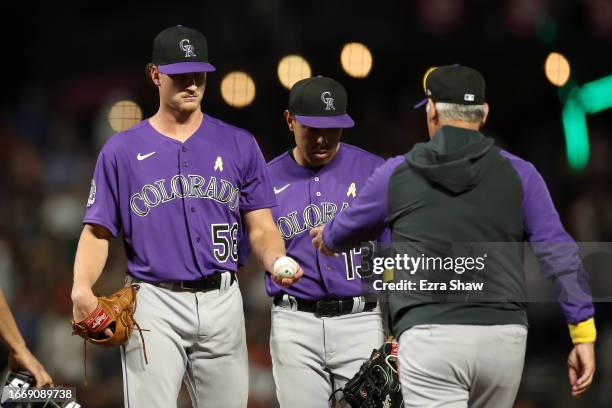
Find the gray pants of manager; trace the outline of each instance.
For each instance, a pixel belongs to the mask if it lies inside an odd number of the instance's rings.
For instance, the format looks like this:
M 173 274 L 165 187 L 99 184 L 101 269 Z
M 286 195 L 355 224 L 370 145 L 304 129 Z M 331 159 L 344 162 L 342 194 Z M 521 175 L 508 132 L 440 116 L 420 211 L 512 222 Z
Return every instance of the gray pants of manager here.
M 527 334 L 527 327 L 520 325 L 498 325 L 488 326 L 466 325 L 418 325 L 401 333 L 399 350 L 400 362 L 400 377 L 405 404 L 405 408 L 417 407 L 422 408 L 499 408 L 512 407 L 520 384 L 524 362 Z

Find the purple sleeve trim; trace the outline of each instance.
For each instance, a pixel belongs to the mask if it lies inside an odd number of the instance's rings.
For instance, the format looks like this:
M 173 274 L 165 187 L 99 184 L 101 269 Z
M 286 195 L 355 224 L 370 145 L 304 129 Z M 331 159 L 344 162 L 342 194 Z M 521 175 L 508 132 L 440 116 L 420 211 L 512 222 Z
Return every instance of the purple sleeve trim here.
M 116 238 L 118 234 L 119 231 L 113 226 L 107 222 L 98 218 L 91 217 L 87 217 L 83 220 L 83 224 L 93 224 L 101 226 L 105 228 L 110 232 L 112 236 Z
M 241 212 L 242 211 L 250 211 L 267 208 L 273 208 L 278 206 L 278 203 L 275 201 L 270 201 L 268 202 L 260 203 L 249 206 L 244 206 L 240 207 Z
M 324 230 L 323 241 L 328 248 L 335 251 L 344 251 L 359 245 L 363 242 L 377 239 L 383 232 L 388 223 L 388 193 L 389 181 L 396 168 L 405 161 L 404 156 L 397 156 L 389 160 L 375 171 L 367 181 L 363 189 L 349 207 L 344 210 L 328 223 Z
M 523 200 L 522 207 L 524 228 L 535 255 L 538 257 L 543 275 L 554 280 L 558 292 L 560 305 L 568 323 L 575 324 L 593 317 L 594 310 L 588 285 L 588 278 L 581 262 L 577 245 L 573 239 L 565 230 L 562 224 L 558 213 L 555 208 L 544 180 L 532 164 L 520 158 L 502 150 L 501 155 L 509 160 L 520 179 L 523 189 Z

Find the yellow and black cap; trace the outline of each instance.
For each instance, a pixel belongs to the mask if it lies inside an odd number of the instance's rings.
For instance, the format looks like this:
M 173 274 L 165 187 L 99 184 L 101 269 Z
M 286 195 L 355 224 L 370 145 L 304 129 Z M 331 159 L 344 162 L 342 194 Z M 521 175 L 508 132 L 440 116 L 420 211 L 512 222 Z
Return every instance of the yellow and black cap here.
M 426 96 L 426 98 L 418 103 L 414 108 L 419 108 L 427 103 L 427 99 L 431 99 L 435 102 L 441 102 L 465 105 L 482 105 L 485 101 L 485 81 L 482 75 L 476 70 L 472 68 L 455 64 L 456 65 L 450 65 L 430 68 L 425 74 L 423 80 L 423 85 Z

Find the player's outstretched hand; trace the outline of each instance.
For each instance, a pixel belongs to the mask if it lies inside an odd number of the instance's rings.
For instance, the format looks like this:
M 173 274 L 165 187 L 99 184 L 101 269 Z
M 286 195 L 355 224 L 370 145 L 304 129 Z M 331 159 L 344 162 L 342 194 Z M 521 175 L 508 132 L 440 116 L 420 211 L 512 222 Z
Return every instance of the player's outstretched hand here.
M 98 306 L 98 299 L 91 290 L 73 290 L 72 294 L 73 308 L 73 318 L 74 322 L 81 322 L 89 316 L 95 311 Z M 107 336 L 112 337 L 113 335 L 112 331 L 107 327 L 104 332 Z
M 310 236 L 313 237 L 312 242 L 313 246 L 318 250 L 324 255 L 329 256 L 338 256 L 338 254 L 328 248 L 325 244 L 323 240 L 323 233 L 325 226 L 316 227 L 310 230 Z
M 568 374 L 571 387 L 571 393 L 573 397 L 578 397 L 588 389 L 592 382 L 595 371 L 595 358 L 594 343 L 579 343 L 574 346 L 568 357 Z
M 51 377 L 47 372 L 42 365 L 34 356 L 25 345 L 9 355 L 9 368 L 13 371 L 26 371 L 33 375 L 36 380 L 36 387 L 40 388 L 46 385 L 52 385 L 53 381 Z

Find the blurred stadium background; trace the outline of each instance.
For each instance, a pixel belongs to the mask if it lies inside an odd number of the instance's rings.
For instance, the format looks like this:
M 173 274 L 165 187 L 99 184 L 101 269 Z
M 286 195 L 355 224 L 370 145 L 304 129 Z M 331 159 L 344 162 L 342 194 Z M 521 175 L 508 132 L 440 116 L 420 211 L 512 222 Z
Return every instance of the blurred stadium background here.
M 122 407 L 120 353 L 88 348 L 89 387 L 83 387 L 82 340 L 70 335 L 72 265 L 96 156 L 103 143 L 115 131 L 156 112 L 158 95 L 145 79 L 144 66 L 150 59 L 152 38 L 162 29 L 178 23 L 201 30 L 208 38 L 210 59 L 218 71 L 208 75 L 204 111 L 253 132 L 268 160 L 292 146 L 292 140 L 281 117 L 289 96 L 286 87 L 301 76 L 323 74 L 343 82 L 349 93 L 349 110 L 358 125 L 344 133 L 344 140 L 386 157 L 403 153 L 427 137 L 423 112 L 412 107 L 423 96 L 421 77 L 429 66 L 459 63 L 477 68 L 485 75 L 491 115 L 484 132 L 510 151 L 534 163 L 545 178 L 566 227 L 578 241 L 612 241 L 612 110 L 612 91 L 606 78 L 612 74 L 612 0 L 431 0 L 363 2 L 331 1 L 293 2 L 277 0 L 149 4 L 79 2 L 67 7 L 51 1 L 3 4 L 2 31 L 3 76 L 0 121 L 0 282 L 28 344 L 58 383 L 78 386 L 78 397 L 85 407 Z M 564 362 L 572 345 L 559 309 L 555 303 L 530 304 L 530 329 L 527 359 L 516 407 L 609 407 L 612 382 L 612 316 L 610 304 L 598 303 L 598 371 L 593 388 L 580 400 L 571 400 Z M 260 273 L 240 273 L 245 305 L 250 361 L 250 408 L 276 407 L 269 351 L 269 303 Z M 97 291 L 110 292 L 122 284 L 125 254 L 121 242 L 116 240 Z M 551 51 L 564 55 L 548 62 L 548 79 L 544 68 Z M 6 350 L 0 346 L 0 361 L 5 362 Z M 183 394 L 180 406 L 191 406 Z M 596 107 L 588 103 L 596 93 Z M 591 88 L 583 86 L 598 80 Z

